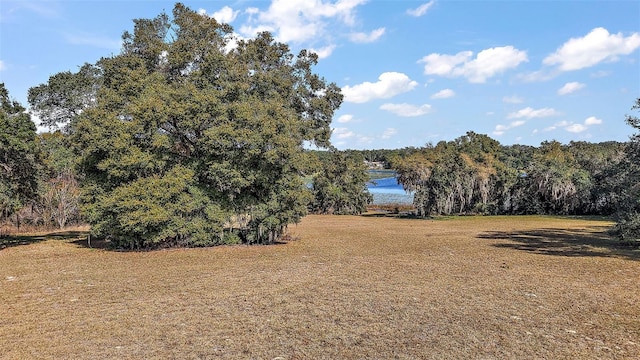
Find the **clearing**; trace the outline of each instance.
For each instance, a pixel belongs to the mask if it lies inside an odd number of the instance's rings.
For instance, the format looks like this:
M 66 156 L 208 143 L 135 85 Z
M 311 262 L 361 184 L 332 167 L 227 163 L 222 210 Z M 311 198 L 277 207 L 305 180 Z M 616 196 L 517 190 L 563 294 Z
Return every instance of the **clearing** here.
M 640 357 L 640 251 L 619 246 L 606 232 L 611 223 L 600 219 L 532 216 L 447 218 L 436 220 L 405 219 L 372 215 L 366 216 L 309 216 L 289 230 L 296 240 L 272 246 L 244 246 L 138 252 L 120 252 L 86 247 L 86 233 L 75 231 L 50 236 L 13 238 L 0 249 L 0 359 L 85 359 L 89 358 L 150 359 L 246 359 L 363 359 L 442 359 L 446 358 L 519 359 L 632 359 Z

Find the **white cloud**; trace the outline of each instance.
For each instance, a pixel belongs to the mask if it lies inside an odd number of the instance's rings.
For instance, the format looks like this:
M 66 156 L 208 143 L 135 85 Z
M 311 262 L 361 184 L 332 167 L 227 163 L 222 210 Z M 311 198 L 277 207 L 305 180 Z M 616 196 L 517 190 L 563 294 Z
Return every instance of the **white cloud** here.
M 245 9 L 245 13 L 251 15 L 255 15 L 260 13 L 260 12 L 259 8 L 255 7 L 250 7 Z
M 310 51 L 315 53 L 317 54 L 319 59 L 321 59 L 329 57 L 333 52 L 336 46 L 334 45 L 330 45 L 317 49 L 309 49 Z
M 343 115 L 342 114 L 339 118 L 338 116 L 337 122 L 341 123 L 345 123 L 349 122 L 353 120 L 353 115 L 347 114 Z
M 382 36 L 385 32 L 385 28 L 384 27 L 373 30 L 371 33 L 368 34 L 360 32 L 356 33 L 352 33 L 349 37 L 352 42 L 359 43 L 370 43 L 375 41 Z
M 553 116 L 558 115 L 558 112 L 552 108 L 548 108 L 534 109 L 530 107 L 525 108 L 517 111 L 518 112 L 513 112 L 507 115 L 507 118 L 510 119 L 527 118 L 525 119 L 539 118 Z
M 570 82 L 565 84 L 562 88 L 561 88 L 556 92 L 560 95 L 566 95 L 572 93 L 585 87 L 586 85 L 582 83 L 576 82 Z
M 332 135 L 336 137 L 338 139 L 346 139 L 351 138 L 356 135 L 355 134 L 347 128 L 341 127 L 337 128 L 333 128 Z
M 572 124 L 565 120 L 564 120 L 544 129 L 542 130 L 547 131 L 552 131 L 560 127 L 566 127 Z
M 376 137 L 361 134 L 357 134 L 350 130 L 341 126 L 340 128 L 334 128 L 332 131 L 332 142 L 335 146 L 344 147 L 350 147 L 356 144 L 363 145 L 365 146 L 371 144 L 376 141 Z M 390 131 L 388 128 L 385 132 Z M 389 133 L 390 137 L 393 134 Z
M 376 139 L 373 137 L 368 136 L 364 135 L 357 135 L 357 139 L 358 143 L 367 145 L 373 143 Z
M 487 79 L 510 69 L 516 68 L 520 63 L 528 61 L 526 51 L 522 51 L 517 49 L 512 46 L 505 46 L 486 49 L 479 52 L 476 57 L 472 59 L 473 51 L 465 51 L 452 55 L 431 54 L 422 58 L 418 63 L 425 63 L 424 69 L 424 73 L 428 75 L 436 75 L 452 77 L 466 77 L 470 83 L 484 83 Z
M 419 17 L 425 15 L 430 8 L 434 5 L 436 1 L 432 0 L 427 3 L 423 4 L 417 8 L 413 9 L 409 9 L 407 10 L 407 14 L 408 14 L 415 17 Z
M 122 41 L 102 36 L 92 34 L 75 32 L 74 34 L 68 33 L 64 35 L 67 42 L 74 45 L 86 45 L 94 47 L 114 50 L 121 49 Z
M 307 1 L 273 0 L 267 10 L 262 12 L 252 9 L 251 15 L 256 15 L 257 19 L 251 18 L 249 22 L 255 22 L 255 24 L 243 26 L 240 31 L 246 36 L 253 37 L 256 31 L 268 30 L 273 32 L 277 40 L 285 43 L 294 42 L 301 42 L 318 39 L 321 35 L 325 34 L 325 30 L 329 25 L 329 20 L 336 19 L 347 25 L 353 25 L 355 21 L 354 9 L 358 6 L 364 4 L 368 0 L 339 0 L 333 3 L 322 0 Z
M 455 92 L 453 90 L 449 89 L 444 89 L 436 93 L 431 96 L 431 99 L 442 99 L 451 97 L 455 96 Z
M 577 70 L 593 66 L 603 61 L 617 61 L 619 55 L 628 55 L 640 47 L 640 33 L 634 33 L 626 37 L 621 33 L 611 34 L 604 28 L 600 27 L 594 29 L 582 38 L 572 38 L 565 43 L 552 54 L 546 57 L 542 62 L 546 65 L 558 65 L 559 69 L 563 71 L 568 71 Z
M 549 80 L 554 78 L 558 75 L 558 71 L 551 71 L 548 69 L 543 69 L 541 70 L 519 74 L 518 73 L 517 78 L 521 81 L 527 83 L 537 82 L 541 82 Z
M 503 97 L 502 101 L 505 103 L 516 104 L 522 103 L 524 100 L 524 99 L 515 95 L 511 96 L 507 96 Z
M 406 117 L 414 117 L 423 115 L 429 113 L 431 110 L 431 105 L 427 104 L 420 105 L 418 106 L 406 103 L 398 104 L 387 103 L 380 106 L 380 109 L 388 111 L 393 113 L 399 116 Z
M 390 98 L 398 94 L 413 90 L 419 84 L 412 80 L 405 74 L 396 72 L 385 72 L 380 75 L 377 83 L 366 82 L 352 86 L 344 86 L 342 90 L 345 102 L 364 103 L 374 99 L 383 99 Z
M 237 16 L 240 12 L 239 10 L 234 11 L 231 7 L 225 6 L 218 11 L 217 11 L 210 15 L 207 14 L 205 9 L 198 9 L 198 13 L 202 15 L 206 15 L 215 19 L 219 23 L 223 23 L 228 24 L 234 21 Z
M 495 129 L 493 132 L 494 135 L 499 136 L 504 134 L 507 130 L 524 125 L 526 122 L 523 120 L 516 120 L 507 125 L 496 125 Z
M 425 63 L 424 69 L 424 73 L 428 75 L 436 75 L 443 76 L 452 75 L 456 67 L 457 66 L 466 62 L 474 53 L 470 51 L 464 51 L 454 55 L 443 55 L 435 53 L 425 56 L 418 63 Z
M 603 121 L 593 116 L 585 119 L 583 123 L 575 123 L 564 120 L 544 129 L 546 131 L 552 131 L 557 129 L 562 128 L 567 131 L 573 133 L 580 133 L 588 130 L 591 126 L 595 125 L 599 125 L 603 123 Z
M 586 119 L 585 118 L 584 124 L 589 126 L 592 125 L 599 125 L 603 123 L 603 121 L 602 120 L 592 116 Z
M 381 137 L 383 138 L 381 139 L 388 139 L 397 134 L 397 129 L 393 128 L 387 128 L 383 133 Z
M 6 70 L 7 67 L 6 66 L 4 62 L 5 61 L 0 60 L 0 71 L 2 71 Z
M 582 124 L 572 124 L 570 125 L 565 127 L 565 130 L 572 133 L 578 133 L 587 130 L 587 126 L 586 126 Z

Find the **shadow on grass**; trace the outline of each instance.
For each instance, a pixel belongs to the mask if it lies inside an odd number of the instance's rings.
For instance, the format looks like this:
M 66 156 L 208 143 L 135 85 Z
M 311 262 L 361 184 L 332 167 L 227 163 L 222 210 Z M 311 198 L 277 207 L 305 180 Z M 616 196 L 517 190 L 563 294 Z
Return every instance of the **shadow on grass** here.
M 89 237 L 89 232 L 86 232 L 83 237 L 80 237 L 71 242 L 73 244 L 79 247 L 88 248 L 108 250 L 119 250 L 112 245 L 111 242 L 105 239 L 97 239 L 93 237 Z
M 229 244 L 227 245 L 223 244 L 204 246 L 181 246 L 173 244 L 161 244 L 154 246 L 133 249 L 115 246 L 111 241 L 94 237 L 88 238 L 89 231 L 82 237 L 70 242 L 79 247 L 106 250 L 120 252 L 149 252 L 174 249 L 213 248 L 223 246 L 268 246 L 285 245 L 292 241 L 299 240 L 296 238 L 286 237 L 283 239 L 267 244 Z
M 477 238 L 496 240 L 505 240 L 509 242 L 503 242 L 492 245 L 499 248 L 506 248 L 546 255 L 577 257 L 614 257 L 640 261 L 640 249 L 622 244 L 607 233 L 609 226 L 594 226 L 583 230 L 572 230 L 549 228 L 521 231 L 497 231 L 480 233 Z
M 83 237 L 85 242 L 89 233 L 88 231 L 56 231 L 56 232 L 34 235 L 11 235 L 0 238 L 0 250 L 5 248 L 32 244 L 49 240 L 69 240 L 82 241 Z
M 385 218 L 408 219 L 427 220 L 431 220 L 434 218 L 428 217 L 420 217 L 416 215 L 411 212 L 407 212 L 381 211 L 370 211 L 359 215 L 366 218 Z

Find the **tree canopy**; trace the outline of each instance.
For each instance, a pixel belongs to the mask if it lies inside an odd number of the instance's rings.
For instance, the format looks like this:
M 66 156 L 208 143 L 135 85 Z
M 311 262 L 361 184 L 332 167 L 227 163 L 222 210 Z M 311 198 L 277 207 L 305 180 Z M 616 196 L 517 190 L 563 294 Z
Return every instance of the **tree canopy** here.
M 428 146 L 407 157 L 396 159 L 393 166 L 397 168 L 399 181 L 407 190 L 415 191 L 414 203 L 420 215 L 467 213 L 494 214 L 602 214 L 611 215 L 619 199 L 614 179 L 617 166 L 624 157 L 624 144 L 611 142 L 599 144 L 575 143 L 563 145 L 556 141 L 543 142 L 539 148 L 518 145 L 504 146 L 485 135 L 468 132 L 466 135 L 449 142 L 442 141 L 435 146 Z
M 72 142 L 80 158 L 80 169 L 84 178 L 84 208 L 95 234 L 111 238 L 117 245 L 134 248 L 173 243 L 195 246 L 222 243 L 232 238 L 251 243 L 265 243 L 276 241 L 288 224 L 296 222 L 305 214 L 310 195 L 300 176 L 304 166 L 303 145 L 307 142 L 326 147 L 329 143 L 331 118 L 343 99 L 340 89 L 312 72 L 318 56 L 303 50 L 295 57 L 286 45 L 275 41 L 269 33 L 261 33 L 255 39 L 239 40 L 233 47 L 232 28 L 177 3 L 172 17 L 162 14 L 155 18 L 134 20 L 134 30 L 123 34 L 124 44 L 122 54 L 98 61 L 100 78 L 94 104 L 73 115 L 71 124 Z
M 67 71 L 56 74 L 50 77 L 48 82 L 29 89 L 28 96 L 28 101 L 31 106 L 30 111 L 40 119 L 41 125 L 54 129 L 68 130 L 68 126 L 86 109 L 95 105 L 96 95 L 101 79 L 100 68 L 91 64 L 84 64 L 77 73 Z
M 627 144 L 626 151 L 626 156 L 617 169 L 617 176 L 619 180 L 617 189 L 620 196 L 618 203 L 618 210 L 616 214 L 617 222 L 615 231 L 621 240 L 628 243 L 640 244 L 640 131 L 632 136 Z M 640 118 L 636 116 L 626 115 L 626 122 L 636 130 L 640 130 Z M 637 98 L 631 110 L 640 110 L 640 98 Z
M 356 153 L 348 154 L 335 151 L 331 151 L 323 162 L 320 168 L 313 177 L 312 188 L 314 199 L 311 205 L 311 210 L 316 213 L 327 214 L 347 215 L 360 214 L 366 211 L 366 206 L 374 200 L 367 188 L 367 183 L 369 179 L 363 157 Z
M 4 83 L 0 83 L 0 214 L 5 217 L 20 209 L 27 201 L 34 198 L 37 191 L 38 168 L 36 139 L 36 127 L 22 105 L 15 101 L 10 99 L 8 91 L 5 87 Z

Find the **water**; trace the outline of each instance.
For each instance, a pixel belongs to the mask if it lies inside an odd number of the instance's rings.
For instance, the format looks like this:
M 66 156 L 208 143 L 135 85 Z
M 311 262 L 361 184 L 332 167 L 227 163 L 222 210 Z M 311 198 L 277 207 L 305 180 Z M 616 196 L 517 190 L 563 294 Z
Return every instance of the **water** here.
M 367 184 L 369 192 L 373 195 L 373 204 L 377 205 L 388 204 L 413 204 L 413 193 L 406 192 L 395 177 L 378 178 Z

